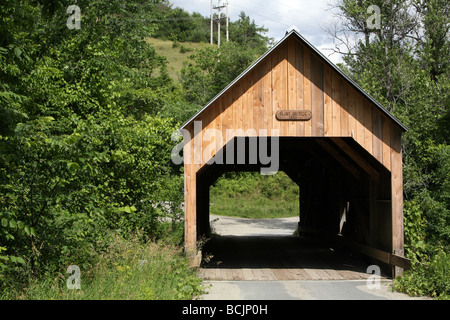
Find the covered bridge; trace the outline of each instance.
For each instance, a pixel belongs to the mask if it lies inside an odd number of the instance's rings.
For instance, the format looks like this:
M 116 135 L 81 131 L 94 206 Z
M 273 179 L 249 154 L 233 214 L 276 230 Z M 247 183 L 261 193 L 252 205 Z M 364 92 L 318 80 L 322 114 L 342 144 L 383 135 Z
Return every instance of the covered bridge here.
M 402 156 L 401 135 L 408 129 L 302 37 L 294 28 L 279 42 L 238 77 L 201 110 L 182 126 L 184 137 L 185 201 L 185 249 L 193 257 L 198 256 L 197 240 L 209 231 L 209 187 L 224 173 L 230 171 L 260 171 L 263 175 L 282 170 L 299 185 L 300 195 L 299 230 L 301 234 L 322 237 L 335 237 L 349 246 L 388 266 L 394 277 L 410 264 L 404 257 Z

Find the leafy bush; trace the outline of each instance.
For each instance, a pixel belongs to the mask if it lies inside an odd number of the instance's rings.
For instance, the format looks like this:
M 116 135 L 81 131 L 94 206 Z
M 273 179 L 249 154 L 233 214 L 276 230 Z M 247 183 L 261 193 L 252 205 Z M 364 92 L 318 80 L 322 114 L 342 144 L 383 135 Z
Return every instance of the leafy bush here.
M 405 244 L 405 254 L 407 258 L 411 259 L 412 263 L 415 264 L 419 262 L 423 259 L 425 255 L 426 247 L 425 236 L 426 238 L 425 229 L 426 223 L 422 216 L 422 210 L 419 204 L 420 203 L 418 199 L 407 201 L 404 202 L 404 222 Z
M 217 180 L 211 188 L 211 200 L 212 204 L 211 211 L 213 214 L 229 216 L 235 216 L 247 218 L 264 218 L 287 217 L 299 216 L 299 191 L 298 187 L 285 173 L 281 172 L 271 176 L 263 176 L 258 173 L 252 173 L 246 172 L 236 173 L 232 172 L 226 174 Z
M 155 29 L 155 23 L 136 24 L 137 19 L 149 21 L 159 15 L 157 8 L 159 1 L 127 0 L 111 0 L 78 1 L 83 16 L 82 29 L 70 30 L 66 26 L 65 1 L 16 1 L 6 0 L 0 6 L 0 141 L 0 291 L 15 290 L 59 272 L 63 265 L 75 264 L 86 270 L 95 263 L 117 234 L 127 240 L 138 229 L 142 230 L 142 242 L 162 237 L 167 230 L 160 222 L 162 216 L 180 214 L 174 210 L 167 212 L 159 204 L 166 201 L 174 208 L 179 207 L 181 189 L 180 168 L 174 167 L 170 158 L 171 134 L 178 124 L 167 115 L 163 118 L 156 115 L 165 103 L 177 101 L 175 89 L 165 71 L 165 62 L 145 40 Z
M 109 231 L 115 231 L 125 238 L 137 229 L 143 230 L 143 240 L 160 238 L 165 232 L 160 227 L 159 216 L 180 216 L 179 207 L 182 201 L 182 179 L 170 159 L 170 137 L 174 127 L 171 120 L 148 116 L 142 122 L 117 116 L 108 118 L 108 122 L 93 118 L 79 121 L 75 130 L 69 134 L 55 134 L 58 129 L 53 118 L 47 117 L 17 125 L 16 137 L 0 141 L 4 149 L 9 151 L 0 156 L 5 166 L 0 172 L 2 197 L 0 212 L 2 249 L 0 271 L 3 276 L 0 280 L 19 278 L 19 283 L 25 281 L 26 274 L 36 274 L 44 272 L 54 272 L 59 266 L 74 263 L 84 267 L 91 264 L 96 255 L 110 242 Z M 174 209 L 166 213 L 156 205 L 163 201 L 171 204 Z
M 450 299 L 450 283 L 449 279 L 450 275 L 450 254 L 444 251 L 442 251 L 434 256 L 430 262 L 424 265 L 418 265 L 413 269 L 405 272 L 402 276 L 395 279 L 394 284 L 394 289 L 398 291 L 406 293 L 413 296 L 422 296 L 426 295 L 440 299 Z
M 194 270 L 188 266 L 188 260 L 182 253 L 180 247 L 167 242 L 150 242 L 142 244 L 140 240 L 143 235 L 135 234 L 126 240 L 116 234 L 112 236 L 112 240 L 106 249 L 98 258 L 94 267 L 87 269 L 80 267 L 81 290 L 72 290 L 67 288 L 67 282 L 69 275 L 62 270 L 52 277 L 46 277 L 32 280 L 27 288 L 11 290 L 0 295 L 1 299 L 51 299 L 90 300 L 116 299 L 127 300 L 178 300 L 195 299 L 204 292 L 201 281 Z

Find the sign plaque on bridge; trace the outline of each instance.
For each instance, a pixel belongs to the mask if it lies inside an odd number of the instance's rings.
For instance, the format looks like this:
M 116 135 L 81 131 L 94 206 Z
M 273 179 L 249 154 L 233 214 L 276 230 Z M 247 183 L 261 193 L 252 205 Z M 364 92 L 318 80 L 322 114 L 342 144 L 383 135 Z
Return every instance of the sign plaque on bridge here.
M 280 121 L 306 121 L 310 120 L 312 116 L 312 112 L 309 110 L 280 110 L 276 112 L 276 119 Z

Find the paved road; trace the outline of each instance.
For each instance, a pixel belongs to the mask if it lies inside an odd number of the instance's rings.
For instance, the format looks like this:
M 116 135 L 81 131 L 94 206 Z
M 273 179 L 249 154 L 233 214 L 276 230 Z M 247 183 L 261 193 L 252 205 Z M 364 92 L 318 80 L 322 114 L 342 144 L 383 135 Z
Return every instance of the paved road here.
M 389 289 L 392 281 L 383 279 L 378 286 L 373 286 L 373 281 L 361 280 L 299 280 L 277 281 L 204 281 L 209 286 L 208 293 L 200 298 L 206 300 L 398 300 L 421 299 L 425 298 L 412 298 L 400 293 L 393 292 Z M 298 218 L 268 219 L 249 219 L 215 216 L 211 216 L 212 225 L 216 233 L 222 236 L 256 237 L 265 236 L 291 236 L 297 227 Z
M 270 219 L 248 219 L 244 218 L 230 217 L 211 215 L 210 219 L 212 227 L 215 233 L 225 236 L 281 236 L 292 235 L 297 229 L 299 218 L 297 217 Z
M 422 300 L 426 298 L 413 298 L 403 294 L 394 292 L 390 288 L 391 281 L 384 281 L 379 284 L 379 288 L 370 288 L 365 281 L 352 280 L 340 281 L 332 281 L 318 280 L 316 281 L 212 281 L 206 282 L 210 287 L 207 294 L 201 298 L 205 300 L 418 300 Z

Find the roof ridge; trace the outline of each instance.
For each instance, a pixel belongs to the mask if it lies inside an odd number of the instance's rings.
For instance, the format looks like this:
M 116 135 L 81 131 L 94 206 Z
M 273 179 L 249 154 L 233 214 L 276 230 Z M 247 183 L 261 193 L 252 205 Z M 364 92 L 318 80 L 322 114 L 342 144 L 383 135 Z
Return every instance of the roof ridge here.
M 192 117 L 181 126 L 180 129 L 184 129 L 192 121 L 226 92 L 236 83 L 240 80 L 255 67 L 266 57 L 269 55 L 292 35 L 296 36 L 310 48 L 315 53 L 339 74 L 359 91 L 386 115 L 405 131 L 409 129 L 403 124 L 398 119 L 362 88 L 359 85 L 332 62 L 321 52 L 316 48 L 300 34 L 297 27 L 291 26 L 287 31 L 284 37 L 248 67 L 237 77 L 223 89 Z

